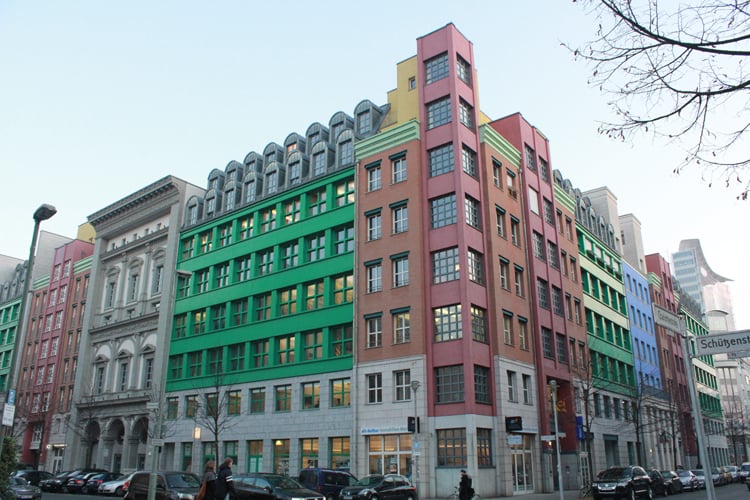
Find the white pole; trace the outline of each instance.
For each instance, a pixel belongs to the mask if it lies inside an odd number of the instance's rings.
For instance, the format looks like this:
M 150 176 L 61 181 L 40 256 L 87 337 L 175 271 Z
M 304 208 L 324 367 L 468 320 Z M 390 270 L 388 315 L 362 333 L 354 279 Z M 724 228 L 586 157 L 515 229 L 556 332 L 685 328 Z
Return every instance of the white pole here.
M 560 443 L 558 427 L 557 395 L 558 384 L 556 380 L 552 379 L 549 383 L 550 392 L 552 401 L 554 420 L 554 430 L 557 465 L 558 487 L 560 500 L 564 500 L 561 462 L 560 449 Z

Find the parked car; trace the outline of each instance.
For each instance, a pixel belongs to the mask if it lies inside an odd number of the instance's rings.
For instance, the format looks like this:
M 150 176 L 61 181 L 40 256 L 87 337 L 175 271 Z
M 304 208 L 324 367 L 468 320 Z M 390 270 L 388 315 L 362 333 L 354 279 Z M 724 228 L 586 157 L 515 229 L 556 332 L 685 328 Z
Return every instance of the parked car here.
M 21 478 L 25 480 L 30 484 L 38 486 L 41 480 L 45 480 L 54 477 L 52 473 L 45 471 L 35 470 L 21 469 L 23 470 L 18 470 L 13 473 L 12 476 Z
M 660 471 L 653 469 L 648 471 L 649 478 L 651 479 L 651 487 L 654 495 L 668 496 L 670 493 L 668 482 L 668 479 L 664 477 Z
M 104 482 L 99 485 L 98 493 L 106 495 L 112 495 L 120 497 L 124 496 L 127 490 L 127 487 L 131 478 L 133 474 L 132 474 L 110 481 Z
M 718 467 L 713 467 L 711 470 L 712 481 L 713 481 L 714 486 L 720 486 L 726 484 L 726 482 L 725 478 L 723 474 Z
M 100 473 L 108 471 L 101 469 L 84 469 L 76 474 L 69 476 L 62 486 L 62 491 L 69 493 L 80 493 L 83 487 L 88 480 L 90 478 Z
M 297 481 L 306 488 L 322 493 L 329 500 L 338 500 L 340 491 L 345 487 L 356 483 L 356 479 L 350 472 L 335 469 L 319 468 L 308 468 L 301 470 Z
M 738 478 L 738 474 L 739 468 L 733 465 L 727 465 L 722 467 L 722 468 L 729 483 L 737 482 Z
M 42 496 L 41 489 L 37 486 L 30 484 L 23 478 L 15 476 L 11 476 L 8 481 L 8 491 L 1 497 L 5 500 L 41 500 Z
M 397 474 L 377 475 L 364 476 L 353 485 L 343 488 L 340 493 L 339 500 L 370 500 L 375 498 L 386 500 L 417 500 L 416 489 L 405 476 Z
M 62 487 L 65 481 L 73 474 L 77 474 L 79 471 L 63 471 L 51 478 L 43 480 L 40 480 L 39 486 L 42 491 L 51 492 L 58 492 L 62 491 Z
M 270 473 L 262 473 L 257 473 L 233 474 L 233 480 L 235 489 L 238 495 L 238 500 L 326 500 L 324 496 L 318 492 L 304 487 L 295 480 L 283 475 Z
M 670 494 L 674 494 L 682 492 L 682 483 L 678 475 L 675 471 L 667 470 L 662 470 L 661 473 L 665 480 L 668 485 L 668 489 Z
M 97 494 L 99 488 L 101 484 L 108 481 L 115 480 L 123 476 L 121 473 L 109 472 L 95 474 L 87 478 L 86 483 L 82 486 L 81 492 L 85 494 Z
M 749 475 L 750 477 L 750 462 L 743 462 L 739 468 L 738 475 L 740 479 L 740 481 L 744 482 Z
M 170 471 L 157 471 L 156 500 L 173 500 L 186 498 L 192 500 L 200 490 L 201 482 L 197 475 L 188 472 Z M 151 473 L 143 471 L 133 473 L 124 498 L 127 500 L 146 500 L 148 496 L 149 481 Z
M 703 489 L 706 487 L 705 478 L 706 480 L 705 474 L 705 470 L 703 469 L 692 469 L 691 472 L 695 475 L 697 480 L 698 480 L 698 484 L 697 488 L 699 489 Z
M 599 500 L 603 498 L 618 497 L 641 497 L 650 498 L 654 495 L 651 486 L 651 480 L 645 470 L 639 466 L 615 466 L 602 471 L 592 483 L 592 491 L 594 500 Z
M 685 491 L 692 491 L 697 489 L 698 481 L 695 475 L 689 470 L 684 470 L 677 473 L 682 484 L 682 489 Z

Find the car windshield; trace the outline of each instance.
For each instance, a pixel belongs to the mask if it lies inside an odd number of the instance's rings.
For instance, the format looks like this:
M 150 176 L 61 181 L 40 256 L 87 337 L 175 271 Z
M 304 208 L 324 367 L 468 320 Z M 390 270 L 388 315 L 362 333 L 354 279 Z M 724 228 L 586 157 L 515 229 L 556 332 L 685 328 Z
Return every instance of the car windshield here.
M 27 485 L 27 481 L 24 479 L 20 477 L 11 477 L 9 481 L 11 485 Z
M 609 480 L 629 478 L 631 477 L 631 473 L 630 469 L 626 468 L 610 468 L 600 473 L 599 478 L 605 480 Z
M 711 471 L 712 471 L 712 474 L 720 474 L 720 473 L 719 469 L 714 467 Z
M 177 473 L 173 474 L 168 474 L 166 478 L 167 479 L 167 483 L 170 488 L 198 488 L 201 486 L 200 482 L 197 477 L 191 474 L 183 473 Z
M 664 477 L 669 478 L 673 477 L 671 471 L 661 471 L 661 473 Z
M 687 477 L 691 476 L 691 472 L 689 471 L 681 471 L 678 473 L 680 477 Z
M 380 475 L 369 475 L 371 476 L 366 476 L 357 481 L 356 486 L 371 486 L 379 484 L 383 480 L 384 476 Z
M 741 466 L 741 470 L 746 472 L 750 471 L 750 464 L 744 464 Z

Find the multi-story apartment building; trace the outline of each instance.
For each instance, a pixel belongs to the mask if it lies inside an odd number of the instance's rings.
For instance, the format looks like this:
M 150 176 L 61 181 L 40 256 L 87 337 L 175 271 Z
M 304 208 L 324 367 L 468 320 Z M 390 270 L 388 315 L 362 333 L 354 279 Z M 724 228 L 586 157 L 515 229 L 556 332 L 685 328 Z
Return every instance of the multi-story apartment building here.
M 33 283 L 33 298 L 30 304 L 25 341 L 19 352 L 20 358 L 17 397 L 20 404 L 16 417 L 20 420 L 17 424 L 23 433 L 20 439 L 22 462 L 32 464 L 45 470 L 56 471 L 61 467 L 68 421 L 66 417 L 72 396 L 77 360 L 77 352 L 89 281 L 93 244 L 80 240 L 73 241 L 55 249 L 50 273 Z
M 96 231 L 95 247 L 92 257 L 90 282 L 86 303 L 75 381 L 75 388 L 66 443 L 63 467 L 98 466 L 115 471 L 126 472 L 145 468 L 149 430 L 155 429 L 151 419 L 163 398 L 162 376 L 172 317 L 171 299 L 174 295 L 174 273 L 179 234 L 187 199 L 203 193 L 202 189 L 171 176 L 167 176 L 96 212 L 87 218 Z
M 0 284 L 0 388 L 4 393 L 8 388 L 8 376 L 17 336 L 20 326 L 20 317 L 23 288 L 23 284 L 26 278 L 26 264 L 23 260 L 2 256 L 0 263 L 0 276 L 2 280 Z

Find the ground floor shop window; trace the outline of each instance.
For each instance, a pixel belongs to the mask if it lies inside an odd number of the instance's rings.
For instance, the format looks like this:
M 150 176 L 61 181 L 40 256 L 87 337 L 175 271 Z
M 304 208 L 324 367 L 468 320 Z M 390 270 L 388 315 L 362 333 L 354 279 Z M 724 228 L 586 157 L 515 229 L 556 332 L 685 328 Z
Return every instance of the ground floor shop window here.
M 248 455 L 247 468 L 247 472 L 258 472 L 262 470 L 263 444 L 263 440 L 251 440 L 247 442 L 247 450 Z
M 367 442 L 369 469 L 369 474 L 376 474 L 397 473 L 409 475 L 411 466 L 412 448 L 412 434 L 402 434 L 400 435 L 375 435 L 367 436 Z
M 288 475 L 289 471 L 290 440 L 286 439 L 278 439 L 274 441 L 274 472 L 278 474 Z
M 311 467 L 318 467 L 318 438 L 305 438 L 300 440 L 301 458 L 301 463 L 300 468 Z
M 330 455 L 330 463 L 333 468 L 350 468 L 350 437 L 331 437 L 329 443 Z
M 193 442 L 186 442 L 182 444 L 182 466 L 181 470 L 186 471 L 191 471 L 192 469 L 193 457 L 192 459 L 193 451 Z

